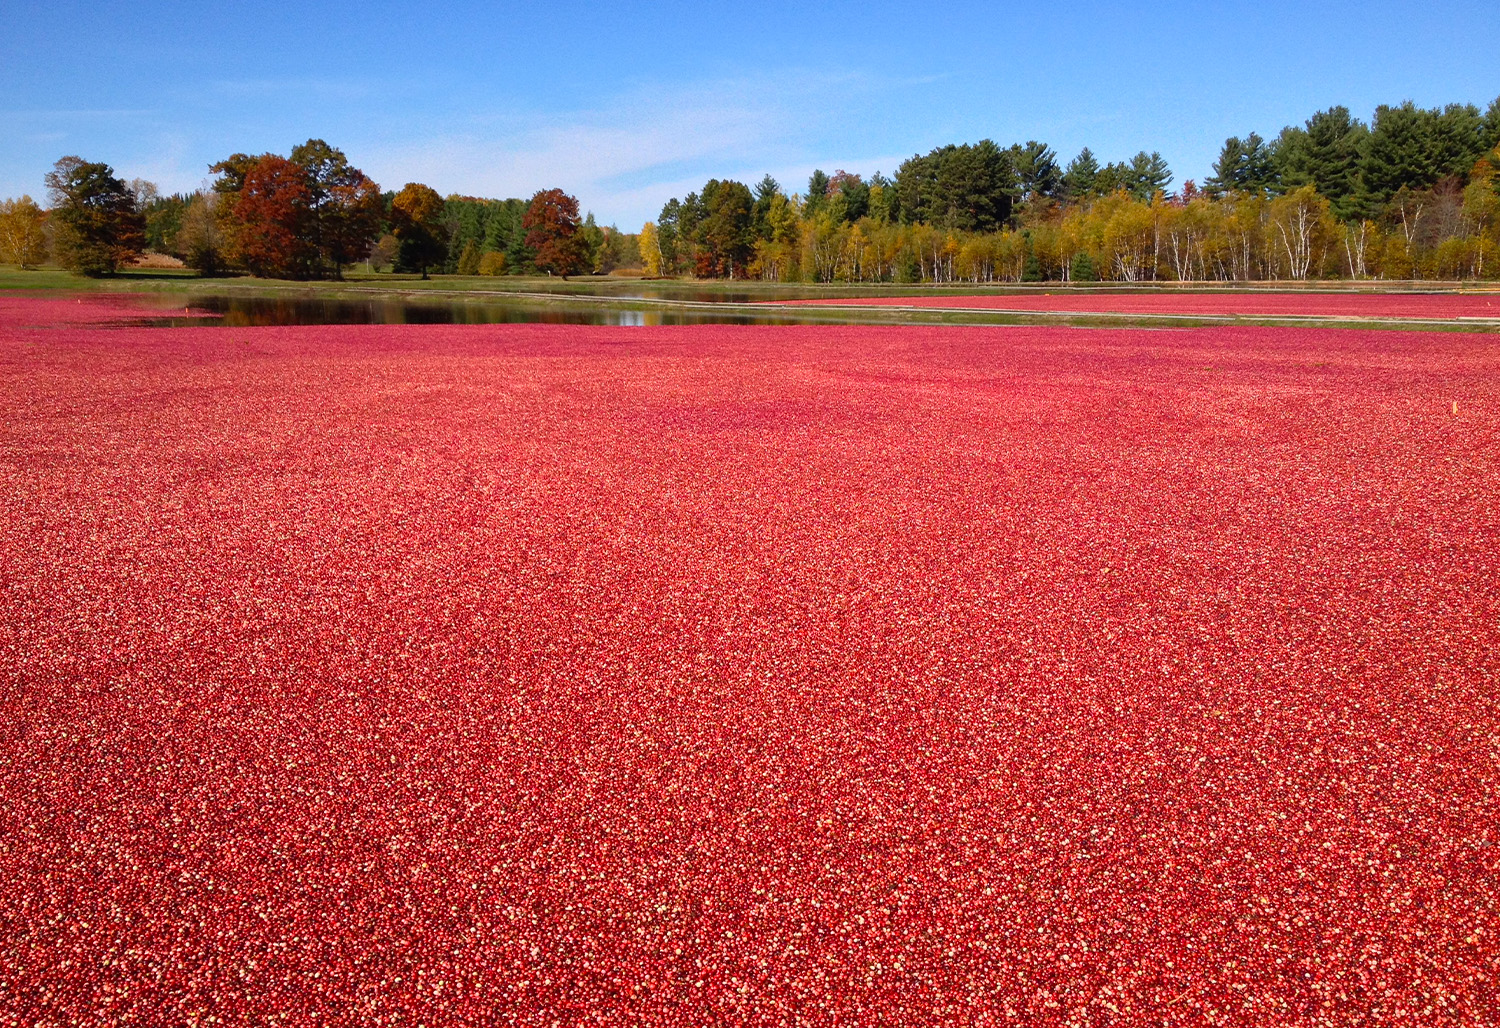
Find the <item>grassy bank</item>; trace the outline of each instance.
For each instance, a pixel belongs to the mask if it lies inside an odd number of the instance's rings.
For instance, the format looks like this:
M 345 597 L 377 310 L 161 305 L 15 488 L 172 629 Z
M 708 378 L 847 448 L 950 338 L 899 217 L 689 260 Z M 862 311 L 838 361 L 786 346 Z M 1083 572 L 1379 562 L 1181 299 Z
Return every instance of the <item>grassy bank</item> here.
M 1252 292 L 1265 290 L 1327 292 L 1407 292 L 1500 291 L 1500 283 L 1489 281 L 1340 281 L 1225 283 L 1206 282 L 1086 283 L 815 283 L 782 283 L 748 280 L 647 279 L 618 276 L 585 276 L 566 279 L 544 276 L 480 276 L 434 275 L 426 280 L 415 274 L 350 272 L 340 281 L 291 281 L 238 276 L 203 278 L 192 272 L 167 269 L 130 269 L 110 277 L 90 279 L 50 267 L 35 271 L 0 265 L 0 290 L 118 291 L 156 293 L 237 295 L 289 295 L 330 298 L 428 295 L 432 296 L 542 294 L 628 298 L 688 299 L 709 302 L 752 302 L 777 299 L 906 296 L 942 294 L 983 295 L 1029 294 L 1040 292 Z

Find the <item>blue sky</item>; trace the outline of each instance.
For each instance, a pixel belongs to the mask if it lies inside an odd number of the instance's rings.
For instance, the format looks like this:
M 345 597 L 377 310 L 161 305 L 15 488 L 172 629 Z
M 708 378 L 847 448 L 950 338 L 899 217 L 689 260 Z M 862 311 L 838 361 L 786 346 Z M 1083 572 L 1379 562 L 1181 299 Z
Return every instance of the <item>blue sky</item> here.
M 814 168 L 891 173 L 903 158 L 949 142 L 1044 140 L 1066 160 L 1087 144 L 1102 161 L 1159 149 L 1181 181 L 1205 177 L 1225 137 L 1255 130 L 1266 136 L 1340 102 L 1366 120 L 1378 103 L 1487 103 L 1500 94 L 1500 3 L 1452 0 L 1411 3 L 1036 4 L 760 3 L 551 4 L 353 3 L 52 3 L 12 6 L 0 49 L 0 196 L 43 195 L 42 177 L 60 155 L 77 154 L 175 191 L 198 187 L 212 162 L 237 151 L 283 153 L 310 136 L 327 139 L 387 189 L 422 180 L 444 193 L 517 197 L 561 185 L 601 220 L 630 230 L 711 176 L 756 181 L 768 171 L 793 192 Z

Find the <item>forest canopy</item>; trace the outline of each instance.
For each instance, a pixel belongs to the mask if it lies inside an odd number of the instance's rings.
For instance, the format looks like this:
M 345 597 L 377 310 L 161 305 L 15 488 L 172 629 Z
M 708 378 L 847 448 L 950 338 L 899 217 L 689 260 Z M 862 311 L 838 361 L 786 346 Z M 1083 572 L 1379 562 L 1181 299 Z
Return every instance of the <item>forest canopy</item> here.
M 1499 98 L 1483 112 L 1473 105 L 1378 107 L 1367 125 L 1341 106 L 1322 110 L 1268 141 L 1255 132 L 1225 140 L 1210 177 L 1172 189 L 1175 176 L 1160 153 L 1143 151 L 1105 165 L 1086 147 L 1066 163 L 1043 142 L 945 145 L 902 161 L 893 175 L 814 171 L 802 192 L 789 192 L 768 176 L 751 190 L 742 183 L 712 179 L 700 190 L 668 201 L 644 233 L 643 262 L 661 273 L 818 282 L 916 282 L 1237 280 L 1333 278 L 1493 278 L 1500 269 L 1500 103 Z
M 1495 278 L 1500 268 L 1500 98 L 1482 110 L 1473 104 L 1379 106 L 1367 123 L 1342 106 L 1329 107 L 1268 137 L 1254 130 L 1225 140 L 1208 176 L 1179 184 L 1163 156 L 1154 149 L 1104 163 L 1087 147 L 1066 161 L 1047 143 L 948 143 L 905 159 L 890 174 L 815 170 L 802 188 L 785 188 L 768 174 L 753 185 L 716 177 L 683 198 L 672 197 L 638 235 L 599 225 L 561 188 L 538 189 L 529 199 L 441 195 L 422 182 L 385 192 L 337 148 L 318 138 L 292 147 L 288 155 L 235 153 L 212 165 L 212 186 L 190 194 L 161 195 L 151 182 L 121 179 L 109 165 L 66 156 L 46 175 L 49 209 L 25 196 L 0 202 L 0 260 L 31 268 L 48 259 L 85 275 L 109 275 L 151 251 L 209 275 L 233 272 L 292 279 L 339 278 L 347 268 L 472 275 L 603 274 L 626 268 L 642 274 L 816 282 L 928 282 Z

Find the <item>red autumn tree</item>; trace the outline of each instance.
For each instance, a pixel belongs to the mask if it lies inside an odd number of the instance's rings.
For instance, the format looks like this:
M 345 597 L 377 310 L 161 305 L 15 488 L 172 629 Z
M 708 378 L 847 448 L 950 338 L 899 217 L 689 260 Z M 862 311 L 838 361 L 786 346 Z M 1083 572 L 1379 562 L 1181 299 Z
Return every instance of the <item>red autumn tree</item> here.
M 261 157 L 245 174 L 233 211 L 239 257 L 252 274 L 263 277 L 306 278 L 316 272 L 319 254 L 310 232 L 311 190 L 306 169 L 287 159 L 274 154 Z
M 556 188 L 534 194 L 522 221 L 522 228 L 525 232 L 525 245 L 535 253 L 533 261 L 539 270 L 564 277 L 583 270 L 588 266 L 588 241 L 580 234 L 577 199 Z

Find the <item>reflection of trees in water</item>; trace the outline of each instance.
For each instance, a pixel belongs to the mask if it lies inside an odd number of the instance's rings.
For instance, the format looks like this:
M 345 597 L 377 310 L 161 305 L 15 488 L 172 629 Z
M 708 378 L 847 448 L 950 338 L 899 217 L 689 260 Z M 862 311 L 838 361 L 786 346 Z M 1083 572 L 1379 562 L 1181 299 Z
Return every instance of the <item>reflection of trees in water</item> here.
M 213 323 L 234 327 L 265 327 L 307 325 L 355 324 L 471 325 L 525 323 L 633 326 L 712 324 L 796 324 L 798 319 L 690 312 L 621 310 L 594 306 L 571 309 L 516 303 L 412 303 L 388 300 L 361 301 L 312 298 L 195 296 L 192 307 L 214 314 Z M 202 319 L 172 318 L 171 323 L 195 323 Z

